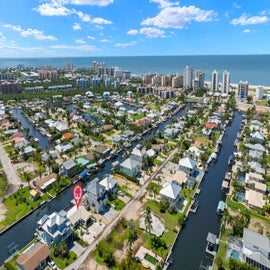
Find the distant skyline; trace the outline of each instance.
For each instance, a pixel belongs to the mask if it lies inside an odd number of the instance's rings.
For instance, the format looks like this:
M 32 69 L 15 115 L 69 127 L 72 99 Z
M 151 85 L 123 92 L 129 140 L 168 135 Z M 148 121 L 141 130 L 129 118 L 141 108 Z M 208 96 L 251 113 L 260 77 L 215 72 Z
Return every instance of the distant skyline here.
M 189 1 L 145 0 L 11 0 L 0 0 L 0 57 L 5 58 L 57 57 L 86 56 L 92 57 L 99 56 L 129 56 L 152 55 L 223 55 L 246 54 L 270 54 L 270 29 L 269 25 L 270 15 L 269 0 L 232 1 L 202 0 Z

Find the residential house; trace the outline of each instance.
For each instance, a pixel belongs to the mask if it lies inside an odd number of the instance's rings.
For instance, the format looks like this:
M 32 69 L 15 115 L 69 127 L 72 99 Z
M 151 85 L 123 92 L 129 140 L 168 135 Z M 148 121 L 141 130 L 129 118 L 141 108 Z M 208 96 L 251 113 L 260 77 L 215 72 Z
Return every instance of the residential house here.
M 89 211 L 86 210 L 84 206 L 81 205 L 78 209 L 75 205 L 67 212 L 67 216 L 71 223 L 72 228 L 75 228 L 80 225 L 83 226 L 87 227 L 91 224 L 92 220 L 92 217 Z
M 57 174 L 55 173 L 53 173 L 49 175 L 41 178 L 42 179 L 36 180 L 34 180 L 33 183 L 34 187 L 38 189 L 38 190 L 42 192 L 46 192 L 49 187 L 57 180 Z
M 49 247 L 53 247 L 53 246 L 58 244 L 63 241 L 64 241 L 69 245 L 73 240 L 73 235 L 71 226 L 70 221 L 67 217 L 67 215 L 66 211 L 62 210 L 59 212 L 54 212 L 50 215 L 45 215 L 37 222 L 38 226 L 37 231 L 38 235 L 42 242 L 45 242 Z
M 179 171 L 180 170 L 186 173 L 187 175 L 192 176 L 194 175 L 197 169 L 196 161 L 188 157 L 186 157 L 181 159 L 180 159 L 178 163 L 179 167 Z
M 255 132 L 250 134 L 251 139 L 256 142 L 260 144 L 263 144 L 265 140 L 264 134 L 261 132 L 257 131 Z
M 166 182 L 162 187 L 162 188 L 159 193 L 161 199 L 164 198 L 168 199 L 169 203 L 174 206 L 179 207 L 180 202 L 181 200 L 180 195 L 180 191 L 181 193 L 182 187 L 176 182 Z
M 193 145 L 194 146 L 190 146 L 190 149 L 189 147 L 188 151 L 191 155 L 193 157 L 196 159 L 199 159 L 202 153 L 203 153 L 205 152 L 199 149 L 195 146 Z
M 121 163 L 120 164 L 120 171 L 132 177 L 136 177 L 139 173 L 139 163 L 132 158 L 128 158 Z
M 265 201 L 263 197 L 263 193 L 259 192 L 255 190 L 250 189 L 245 191 L 245 200 L 249 207 L 255 209 L 262 209 L 264 207 L 265 203 Z
M 254 170 L 256 173 L 261 174 L 265 174 L 265 169 L 263 168 L 262 167 L 260 163 L 253 161 L 249 162 L 248 163 L 248 164 L 252 170 Z
M 73 146 L 71 143 L 67 143 L 65 144 L 59 144 L 55 146 L 55 148 L 60 154 L 69 152 L 69 151 L 73 150 L 74 147 Z
M 34 148 L 30 145 L 31 146 L 27 146 L 21 150 L 20 155 L 22 156 L 23 155 L 30 156 L 37 150 Z
M 19 256 L 16 260 L 17 265 L 20 270 L 41 270 L 46 268 L 47 264 L 50 259 L 50 255 L 51 251 L 47 245 L 43 243 L 38 242 L 34 244 L 33 244 L 28 248 L 21 254 Z
M 263 152 L 255 150 L 249 150 L 248 152 L 248 156 L 251 157 L 252 160 L 255 161 L 259 161 L 259 160 L 263 154 Z
M 166 128 L 164 131 L 164 137 L 170 139 L 175 139 L 180 133 L 180 129 L 178 128 L 173 127 L 171 128 Z
M 90 182 L 87 186 L 86 191 L 87 189 L 87 200 L 91 210 L 97 213 L 101 213 L 105 211 L 106 211 L 107 206 L 106 202 L 108 197 L 109 192 L 116 192 L 117 190 L 117 182 L 113 179 L 109 177 L 107 177 L 101 180 L 97 178 L 96 178 Z
M 70 159 L 66 161 L 60 166 L 59 173 L 60 175 L 69 177 L 73 177 L 75 174 L 77 168 L 77 164 L 75 163 L 73 159 Z
M 132 150 L 130 158 L 137 162 L 139 165 L 143 167 L 143 165 L 147 155 L 146 154 L 146 150 L 144 148 L 142 149 L 141 150 L 139 146 L 136 147 L 132 149 L 134 150 Z
M 263 147 L 261 144 L 251 144 L 247 143 L 246 145 L 245 143 L 245 147 L 249 148 L 249 149 L 258 151 L 262 152 L 266 152 L 265 151 L 264 145 Z

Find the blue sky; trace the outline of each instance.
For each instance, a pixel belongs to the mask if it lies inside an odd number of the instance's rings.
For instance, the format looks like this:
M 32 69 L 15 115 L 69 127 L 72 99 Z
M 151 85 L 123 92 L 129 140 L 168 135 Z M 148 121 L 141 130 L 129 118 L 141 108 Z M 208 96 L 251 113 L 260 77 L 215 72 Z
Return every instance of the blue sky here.
M 197 55 L 220 54 L 266 54 L 270 53 L 269 41 L 270 37 L 270 11 L 269 0 L 241 0 L 237 1 L 221 0 L 168 1 L 164 0 L 0 0 L 0 57 L 43 57 L 88 56 L 120 56 L 153 55 Z

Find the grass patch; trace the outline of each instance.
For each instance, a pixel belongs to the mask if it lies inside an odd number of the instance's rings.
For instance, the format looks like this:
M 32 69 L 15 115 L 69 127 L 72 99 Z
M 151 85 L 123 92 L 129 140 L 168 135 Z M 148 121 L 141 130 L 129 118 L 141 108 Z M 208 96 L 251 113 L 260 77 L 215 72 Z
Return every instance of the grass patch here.
M 114 131 L 113 130 L 109 130 L 104 133 L 108 136 L 110 136 L 114 134 Z
M 5 195 L 8 189 L 8 182 L 5 174 L 4 171 L 0 171 L 0 197 Z
M 25 215 L 32 210 L 36 208 L 40 205 L 40 203 L 48 199 L 49 198 L 47 194 L 45 194 L 37 200 L 33 201 L 30 199 L 29 188 L 30 187 L 26 187 L 19 190 L 15 193 L 7 198 L 3 200 L 4 206 L 6 207 L 8 214 L 5 218 L 5 219 L 0 222 L 0 231 L 1 231 L 8 226 L 12 224 L 16 221 L 21 218 Z
M 51 252 L 51 256 L 53 260 L 57 266 L 58 268 L 63 269 L 65 268 L 72 263 L 77 259 L 77 254 L 72 251 L 70 251 L 68 255 L 69 256 L 63 257 L 65 258 L 55 257 L 53 253 L 54 252 Z
M 152 264 L 155 265 L 158 263 L 158 260 L 149 254 L 147 253 L 144 258 L 146 260 Z
M 120 211 L 124 208 L 125 204 L 123 201 L 117 198 L 113 200 L 107 200 L 107 204 L 113 207 L 115 207 L 113 208 L 117 211 Z
M 156 158 L 153 162 L 155 166 L 161 166 L 163 162 L 161 160 L 157 159 Z

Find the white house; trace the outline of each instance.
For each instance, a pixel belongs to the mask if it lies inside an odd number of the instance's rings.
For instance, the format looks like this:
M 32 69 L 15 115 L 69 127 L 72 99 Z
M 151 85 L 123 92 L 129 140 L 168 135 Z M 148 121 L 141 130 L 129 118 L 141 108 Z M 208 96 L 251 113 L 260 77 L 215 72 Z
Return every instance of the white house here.
M 181 159 L 180 159 L 178 164 L 179 166 L 179 170 L 183 171 L 184 172 L 188 175 L 190 176 L 194 175 L 194 172 L 195 174 L 197 168 L 196 161 L 195 161 L 192 159 L 188 157 L 186 157 Z

